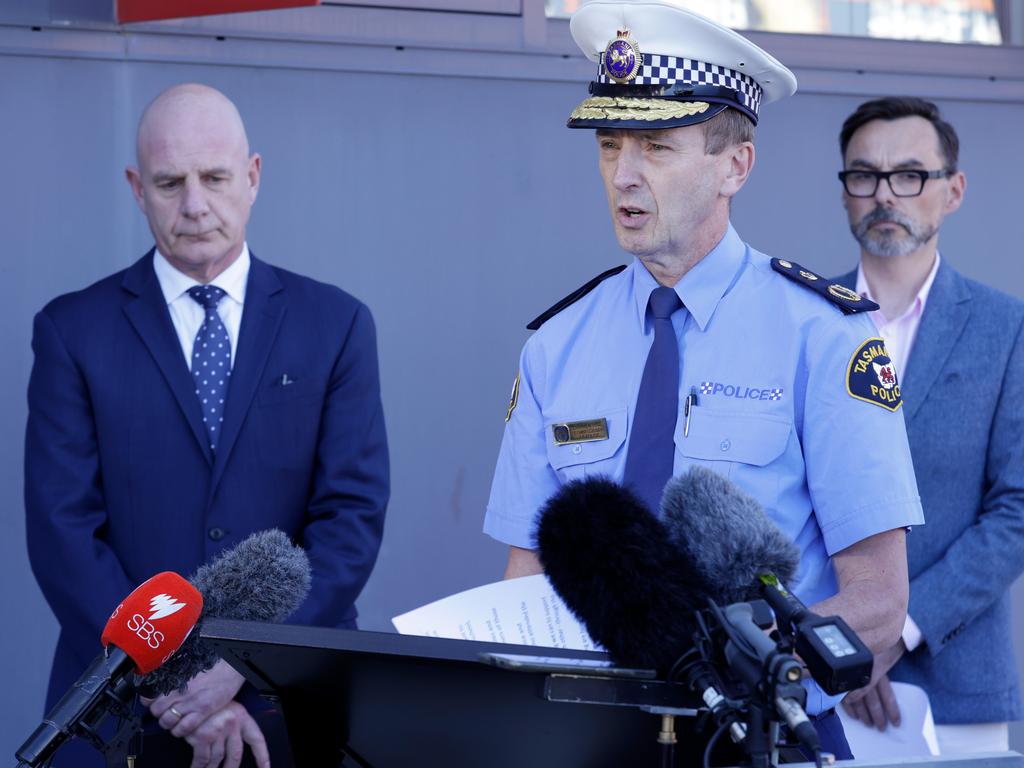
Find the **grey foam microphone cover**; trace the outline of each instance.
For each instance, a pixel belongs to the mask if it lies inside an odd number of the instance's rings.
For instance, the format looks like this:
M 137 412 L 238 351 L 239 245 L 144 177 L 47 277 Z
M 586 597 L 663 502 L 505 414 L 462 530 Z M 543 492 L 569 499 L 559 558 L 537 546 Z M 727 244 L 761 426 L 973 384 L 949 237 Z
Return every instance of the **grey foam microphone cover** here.
M 198 628 L 206 617 L 278 623 L 283 621 L 299 607 L 308 593 L 311 581 L 311 569 L 308 557 L 303 549 L 293 544 L 286 534 L 275 528 L 253 534 L 211 562 L 200 567 L 190 580 L 203 596 L 204 605 L 199 622 L 174 656 L 153 672 L 141 679 L 143 694 L 153 696 L 181 689 L 196 675 L 211 668 L 219 658 L 214 650 L 200 640 Z
M 724 477 L 702 466 L 694 466 L 667 484 L 662 499 L 662 516 L 670 541 L 683 552 L 718 594 L 715 599 L 725 603 L 749 600 L 758 597 L 757 575 L 771 571 L 784 583 L 790 581 L 796 573 L 799 562 L 799 549 L 778 528 L 757 501 Z

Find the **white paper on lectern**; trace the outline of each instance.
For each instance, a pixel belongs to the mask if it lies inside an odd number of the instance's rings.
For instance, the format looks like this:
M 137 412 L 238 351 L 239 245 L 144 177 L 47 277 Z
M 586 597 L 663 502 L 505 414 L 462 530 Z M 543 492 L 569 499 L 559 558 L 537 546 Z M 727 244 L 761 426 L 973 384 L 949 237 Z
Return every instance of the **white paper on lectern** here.
M 901 723 L 899 727 L 888 726 L 884 732 L 865 725 L 847 714 L 841 705 L 837 707 L 852 752 L 858 760 L 889 759 L 899 757 L 925 757 L 938 755 L 939 751 L 933 718 L 926 692 L 918 686 L 893 681 L 892 686 L 900 711 Z
M 539 574 L 484 585 L 443 598 L 393 618 L 392 622 L 399 633 L 404 634 L 582 650 L 599 650 L 582 625 L 569 610 L 544 575 Z

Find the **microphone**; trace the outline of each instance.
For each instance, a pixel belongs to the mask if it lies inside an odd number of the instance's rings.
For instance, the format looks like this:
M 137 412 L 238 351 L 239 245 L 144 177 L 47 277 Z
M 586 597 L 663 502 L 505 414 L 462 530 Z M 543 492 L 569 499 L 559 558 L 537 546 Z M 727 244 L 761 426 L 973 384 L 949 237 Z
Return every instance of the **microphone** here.
M 739 602 L 762 598 L 773 608 L 780 631 L 795 638 L 795 650 L 805 662 L 813 678 L 828 693 L 833 695 L 862 687 L 869 682 L 874 656 L 840 616 L 822 617 L 812 612 L 783 585 L 795 575 L 799 560 L 798 550 L 771 521 L 759 503 L 728 480 L 706 468 L 695 466 L 667 484 L 662 501 L 662 513 L 670 540 L 682 552 L 725 602 Z
M 272 529 L 254 533 L 210 563 L 200 567 L 190 580 L 203 597 L 202 611 L 198 621 L 199 626 L 208 617 L 278 623 L 282 622 L 301 605 L 310 589 L 311 569 L 306 551 L 295 545 L 281 530 Z M 199 631 L 194 631 L 181 646 L 177 653 L 164 664 L 150 671 L 140 682 L 144 696 L 153 697 L 183 689 L 194 676 L 213 667 L 219 658 L 216 652 L 199 638 Z
M 795 736 L 812 754 L 817 754 L 821 749 L 819 737 L 804 709 L 807 693 L 800 684 L 802 672 L 799 664 L 791 654 L 781 652 L 776 644 L 754 620 L 753 609 L 750 602 L 736 602 L 724 608 L 723 616 L 746 648 L 742 648 L 734 641 L 730 640 L 725 646 L 725 654 L 730 663 L 730 667 L 740 675 L 751 689 L 757 689 L 766 677 L 772 683 L 772 697 L 770 702 Z M 751 663 L 750 651 L 759 663 Z
M 180 576 L 172 572 L 163 572 L 152 577 L 139 586 L 116 607 L 101 635 L 104 648 L 78 680 L 47 715 L 35 731 L 15 754 L 22 765 L 35 767 L 46 763 L 56 750 L 83 727 L 91 732 L 111 708 L 123 703 L 127 695 L 134 695 L 134 687 L 130 678 L 131 674 L 147 674 L 158 668 L 181 646 L 194 628 L 203 605 L 203 598 L 195 588 Z
M 671 543 L 690 560 L 715 593 L 716 601 L 727 604 L 761 598 L 759 577 L 763 573 L 773 573 L 782 581 L 790 581 L 796 573 L 799 561 L 799 550 L 770 520 L 759 503 L 722 476 L 701 466 L 692 466 L 687 472 L 669 481 L 662 497 L 662 516 Z
M 631 491 L 608 479 L 599 477 L 574 481 L 563 486 L 541 509 L 535 539 L 541 564 L 551 584 L 595 640 L 603 646 L 618 665 L 654 669 L 664 672 L 686 651 L 693 647 L 693 636 L 697 626 L 695 612 L 707 606 L 706 580 L 667 538 L 664 526 Z
M 657 519 L 628 489 L 605 478 L 591 478 L 566 484 L 542 507 L 535 537 L 540 560 L 552 585 L 595 640 L 604 646 L 617 664 L 669 670 L 704 637 L 713 643 L 698 615 L 715 601 L 711 611 L 725 626 L 724 659 L 750 692 L 773 696 L 766 704 L 794 729 L 796 736 L 813 749 L 817 747 L 817 736 L 801 705 L 806 699 L 798 663 L 763 632 L 751 604 L 743 601 L 765 560 L 789 575 L 795 570 L 795 551 L 780 534 L 734 537 L 731 519 L 708 515 L 695 515 L 693 520 L 676 518 L 673 523 L 684 535 Z M 698 650 L 706 662 L 689 664 L 689 685 L 699 692 L 719 723 L 752 749 L 768 742 L 759 725 L 752 730 L 737 724 L 735 708 L 724 701 L 705 644 Z M 694 495 L 698 506 L 717 508 L 725 497 L 733 503 L 729 510 L 741 516 L 747 512 L 740 492 L 708 472 Z M 666 493 L 663 510 L 669 501 L 682 506 L 689 496 L 676 499 Z M 718 609 L 717 602 L 734 604 Z
M 540 560 L 552 585 L 595 640 L 603 645 L 617 664 L 654 668 L 663 673 L 696 645 L 699 634 L 711 640 L 698 614 L 709 606 L 726 631 L 723 656 L 750 692 L 772 697 L 767 702 L 811 751 L 819 749 L 816 732 L 803 710 L 806 692 L 800 684 L 801 670 L 797 661 L 766 635 L 750 601 L 758 597 L 756 577 L 765 571 L 766 564 L 791 578 L 799 558 L 795 547 L 765 519 L 766 525 L 758 525 L 759 506 L 729 483 L 708 470 L 695 469 L 667 487 L 662 506 L 664 521 L 659 520 L 627 489 L 605 478 L 592 478 L 567 484 L 542 507 L 535 537 Z M 735 724 L 705 664 L 691 664 L 690 685 L 699 691 L 723 727 Z M 767 736 L 755 729 L 729 729 L 752 749 L 760 749 Z M 699 654 L 709 661 L 705 646 Z
M 137 588 L 115 610 L 101 635 L 105 648 L 15 755 L 23 765 L 34 767 L 42 765 L 65 742 L 79 731 L 89 735 L 111 708 L 121 706 L 124 712 L 137 687 L 146 696 L 153 697 L 184 688 L 193 676 L 214 666 L 218 654 L 199 639 L 199 631 L 193 631 L 207 616 L 280 623 L 301 604 L 310 588 L 311 572 L 307 554 L 278 529 L 254 533 L 207 565 L 200 567 L 190 581 L 170 572 L 157 574 Z

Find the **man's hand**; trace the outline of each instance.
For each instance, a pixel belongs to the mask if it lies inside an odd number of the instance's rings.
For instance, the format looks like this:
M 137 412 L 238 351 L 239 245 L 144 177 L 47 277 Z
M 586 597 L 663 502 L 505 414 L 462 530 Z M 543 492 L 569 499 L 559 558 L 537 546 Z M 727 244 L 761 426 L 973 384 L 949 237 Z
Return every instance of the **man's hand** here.
M 842 705 L 847 713 L 870 727 L 874 727 L 883 732 L 890 723 L 897 728 L 901 722 L 901 716 L 894 692 L 886 674 L 906 651 L 906 646 L 901 638 L 895 645 L 875 656 L 871 682 L 866 687 L 850 693 L 844 698 Z
M 884 732 L 890 722 L 897 728 L 901 722 L 901 716 L 894 692 L 892 688 L 887 675 L 883 675 L 876 683 L 850 694 L 843 700 L 842 705 L 847 713 L 870 727 L 874 727 Z M 855 700 L 850 701 L 853 696 L 858 696 Z
M 270 758 L 265 739 L 257 723 L 240 703 L 231 700 L 225 707 L 214 713 L 197 727 L 185 739 L 193 748 L 193 757 L 190 768 L 218 768 L 223 762 L 223 768 L 238 768 L 243 756 L 245 744 L 249 744 L 258 768 L 270 768 Z
M 542 573 L 544 573 L 536 550 L 531 550 L 510 546 L 508 564 L 503 579 L 509 579 Z
M 173 692 L 146 703 L 159 724 L 173 735 L 180 738 L 189 736 L 212 715 L 223 710 L 234 698 L 244 681 L 243 677 L 223 660 L 219 660 L 210 670 L 197 675 L 189 682 L 185 693 Z

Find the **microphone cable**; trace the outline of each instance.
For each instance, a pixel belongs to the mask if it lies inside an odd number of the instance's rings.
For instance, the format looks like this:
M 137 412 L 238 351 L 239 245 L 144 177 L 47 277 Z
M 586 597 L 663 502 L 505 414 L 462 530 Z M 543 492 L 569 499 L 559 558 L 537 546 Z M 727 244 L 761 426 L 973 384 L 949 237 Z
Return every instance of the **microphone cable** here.
M 704 768 L 710 768 L 710 759 L 713 750 L 722 736 L 729 727 L 729 723 L 721 723 L 709 740 L 705 748 L 702 763 Z M 819 764 L 818 768 L 822 768 Z

